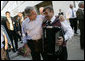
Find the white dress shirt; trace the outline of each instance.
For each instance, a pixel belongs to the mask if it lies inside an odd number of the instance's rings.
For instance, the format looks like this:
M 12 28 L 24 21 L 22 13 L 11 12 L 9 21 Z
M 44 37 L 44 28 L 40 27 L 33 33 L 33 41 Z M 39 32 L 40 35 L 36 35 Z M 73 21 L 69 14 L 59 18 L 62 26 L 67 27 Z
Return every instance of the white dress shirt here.
M 51 19 L 51 23 L 54 22 L 54 21 L 56 17 L 54 15 Z
M 61 25 L 65 33 L 64 38 L 66 39 L 64 40 L 68 40 L 71 39 L 74 34 L 74 32 L 71 27 L 69 23 L 68 24 L 67 20 L 63 20 L 65 21 L 61 22 Z
M 65 21 L 61 22 L 61 26 L 63 29 L 65 33 L 64 37 L 65 39 L 65 41 L 71 39 L 71 38 L 74 34 L 74 32 L 71 27 L 69 22 L 66 21 L 68 20 L 63 20 Z M 51 23 L 54 22 L 54 21 L 56 17 L 54 15 L 51 19 Z
M 84 8 L 80 8 L 78 9 L 84 10 Z
M 76 11 L 78 11 L 74 8 L 72 9 L 70 7 L 66 13 L 66 18 L 76 18 Z M 74 17 L 72 17 L 72 11 L 73 9 L 74 15 Z
M 23 35 L 22 39 L 24 43 L 27 43 L 27 40 L 33 39 L 31 40 L 37 40 L 41 38 L 42 34 L 42 24 L 44 17 L 39 15 L 38 15 L 36 19 L 37 20 L 30 21 L 30 19 L 28 18 L 25 19 L 22 24 L 22 37 Z M 73 36 L 73 31 L 71 27 L 70 28 L 70 24 L 65 21 L 63 22 L 61 22 L 62 28 L 64 29 L 65 33 L 64 38 L 65 36 L 65 40 L 67 40 Z M 56 17 L 54 15 L 51 20 L 51 22 L 55 22 L 54 21 Z M 26 35 L 27 32 L 27 37 Z
M 21 22 L 24 20 L 24 17 L 22 15 Z
M 10 24 L 10 30 L 14 30 L 13 25 L 11 18 L 7 18 Z
M 40 15 L 38 15 L 35 20 L 31 21 L 29 20 L 31 19 L 27 18 L 23 21 L 22 26 L 22 37 L 23 35 L 22 39 L 24 43 L 27 43 L 27 40 L 33 39 L 31 40 L 37 40 L 41 39 L 42 33 L 42 23 L 44 18 Z M 27 36 L 26 34 L 27 32 Z

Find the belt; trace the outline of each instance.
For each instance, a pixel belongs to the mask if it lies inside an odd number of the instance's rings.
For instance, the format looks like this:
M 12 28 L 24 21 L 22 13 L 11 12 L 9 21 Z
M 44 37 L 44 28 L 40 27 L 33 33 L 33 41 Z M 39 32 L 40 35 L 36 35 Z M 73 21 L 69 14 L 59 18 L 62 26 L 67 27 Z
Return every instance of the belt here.
M 29 41 L 39 41 L 43 39 L 34 40 L 30 39 L 30 40 L 28 38 L 28 42 Z

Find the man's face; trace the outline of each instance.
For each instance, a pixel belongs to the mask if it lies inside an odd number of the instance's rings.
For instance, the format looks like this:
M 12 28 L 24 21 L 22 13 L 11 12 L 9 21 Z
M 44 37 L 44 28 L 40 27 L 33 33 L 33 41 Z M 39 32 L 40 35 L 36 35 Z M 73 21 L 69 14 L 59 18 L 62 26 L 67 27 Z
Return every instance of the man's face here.
M 51 13 L 47 8 L 44 13 L 46 19 L 49 20 L 52 18 L 53 14 L 52 10 Z
M 21 17 L 22 17 L 22 13 L 18 13 L 18 16 Z
M 70 8 L 73 8 L 73 5 L 71 3 Z
M 31 13 L 30 17 L 29 15 L 30 20 L 35 20 L 37 15 L 36 11 L 34 10 L 32 10 Z
M 82 8 L 84 8 L 84 4 L 82 4 Z
M 10 17 L 10 13 L 6 13 L 6 17 L 9 18 Z

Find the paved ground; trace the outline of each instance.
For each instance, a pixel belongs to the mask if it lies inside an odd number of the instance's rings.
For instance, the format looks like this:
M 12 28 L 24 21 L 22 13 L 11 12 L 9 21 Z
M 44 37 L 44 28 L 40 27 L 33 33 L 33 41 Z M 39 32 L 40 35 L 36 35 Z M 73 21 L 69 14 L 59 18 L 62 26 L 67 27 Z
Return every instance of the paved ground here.
M 74 37 L 70 40 L 67 42 L 68 56 L 68 60 L 84 60 L 84 50 L 81 50 L 80 47 L 80 34 L 76 35 L 74 35 Z M 10 59 L 13 60 L 32 60 L 32 58 L 30 54 L 28 57 L 24 57 L 17 54 L 17 53 L 18 52 L 14 53 L 12 51 L 8 54 L 10 54 Z M 19 47 L 23 45 L 23 43 L 22 45 L 19 41 Z M 81 33 L 79 31 L 78 29 L 78 33 Z
M 79 41 L 80 37 L 79 35 L 76 36 L 74 36 L 71 41 L 70 39 L 67 43 L 68 53 L 68 60 L 84 60 L 84 50 L 81 50 L 80 47 L 80 39 Z

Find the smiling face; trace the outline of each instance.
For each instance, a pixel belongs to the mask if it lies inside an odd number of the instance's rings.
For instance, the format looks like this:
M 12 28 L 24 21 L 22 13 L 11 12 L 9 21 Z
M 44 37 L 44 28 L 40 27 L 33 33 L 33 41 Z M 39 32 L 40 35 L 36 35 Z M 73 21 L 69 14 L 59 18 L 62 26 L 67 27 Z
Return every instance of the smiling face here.
M 50 20 L 53 16 L 54 15 L 53 11 L 51 11 L 48 9 L 47 8 L 44 12 L 44 14 L 47 20 Z
M 30 20 L 35 20 L 37 15 L 36 11 L 34 9 L 33 11 L 32 9 L 31 14 L 29 17 Z

